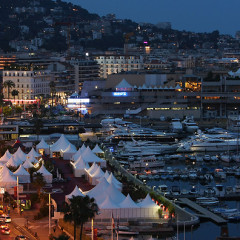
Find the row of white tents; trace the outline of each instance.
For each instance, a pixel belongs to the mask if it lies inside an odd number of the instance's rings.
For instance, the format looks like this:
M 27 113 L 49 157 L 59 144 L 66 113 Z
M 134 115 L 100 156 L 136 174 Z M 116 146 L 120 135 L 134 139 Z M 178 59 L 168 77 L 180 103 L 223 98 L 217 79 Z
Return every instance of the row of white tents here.
M 70 194 L 65 196 L 65 201 L 68 202 L 74 196 L 84 196 L 88 195 L 89 197 L 94 198 L 99 208 L 99 215 L 96 216 L 96 218 L 104 219 L 108 219 L 112 213 L 120 218 L 126 218 L 130 219 L 139 218 L 158 218 L 158 212 L 159 206 L 151 199 L 149 195 L 142 201 L 138 203 L 134 202 L 129 194 L 127 196 L 123 195 L 113 182 L 111 184 L 104 176 L 99 183 L 92 189 L 88 191 L 83 192 L 76 186 L 74 190 Z

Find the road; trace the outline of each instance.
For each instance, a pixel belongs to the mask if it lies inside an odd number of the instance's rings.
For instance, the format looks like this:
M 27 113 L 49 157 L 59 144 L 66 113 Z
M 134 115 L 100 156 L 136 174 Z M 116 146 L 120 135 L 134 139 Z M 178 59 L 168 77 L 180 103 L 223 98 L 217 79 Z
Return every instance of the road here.
M 9 225 L 10 229 L 11 230 L 10 235 L 5 235 L 1 233 L 0 234 L 0 240 L 14 240 L 17 235 L 22 235 L 21 232 L 18 231 L 17 228 L 16 229 L 12 223 L 7 224 Z

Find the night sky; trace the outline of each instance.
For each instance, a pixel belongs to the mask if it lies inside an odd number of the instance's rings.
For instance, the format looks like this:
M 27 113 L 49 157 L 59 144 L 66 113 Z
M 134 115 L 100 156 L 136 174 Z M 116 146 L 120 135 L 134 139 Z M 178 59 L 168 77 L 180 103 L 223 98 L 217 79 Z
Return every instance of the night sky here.
M 174 29 L 198 32 L 210 32 L 218 29 L 220 32 L 234 35 L 236 31 L 240 29 L 239 11 L 240 7 L 240 0 L 162 0 L 65 0 L 77 4 L 86 9 L 90 12 L 99 14 L 101 16 L 111 13 L 115 13 L 117 18 L 126 19 L 131 19 L 137 22 L 149 22 L 151 23 L 164 22 L 168 21 L 172 23 L 172 28 Z

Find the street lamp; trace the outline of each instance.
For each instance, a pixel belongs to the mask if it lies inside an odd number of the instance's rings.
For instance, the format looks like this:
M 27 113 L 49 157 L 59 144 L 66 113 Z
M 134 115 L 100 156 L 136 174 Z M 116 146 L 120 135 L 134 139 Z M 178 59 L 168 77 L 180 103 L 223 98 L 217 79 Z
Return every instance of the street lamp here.
M 19 178 L 17 175 L 17 212 L 20 213 L 19 204 Z
M 193 240 L 193 229 L 194 225 L 191 225 L 191 240 Z
M 51 233 L 51 193 L 49 193 L 49 236 Z

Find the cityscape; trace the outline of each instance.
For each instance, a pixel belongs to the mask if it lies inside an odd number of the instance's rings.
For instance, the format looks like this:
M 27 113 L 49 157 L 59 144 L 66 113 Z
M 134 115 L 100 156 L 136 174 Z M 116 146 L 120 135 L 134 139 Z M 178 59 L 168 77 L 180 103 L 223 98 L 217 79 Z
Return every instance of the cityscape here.
M 176 240 L 215 240 L 240 239 L 240 155 L 239 151 L 240 99 L 240 27 L 232 35 L 221 32 L 224 26 L 210 32 L 212 24 L 200 26 L 207 31 L 198 32 L 199 26 L 192 31 L 174 29 L 175 23 L 169 21 L 170 17 L 164 21 L 152 22 L 137 21 L 140 3 L 131 19 L 120 18 L 113 12 L 100 16 L 107 8 L 104 2 L 97 13 L 90 9 L 91 3 L 82 3 L 88 10 L 81 6 L 81 1 L 41 0 L 1 0 L 0 10 L 0 177 L 0 239 L 59 240 L 75 239 L 148 240 L 153 239 Z

